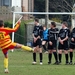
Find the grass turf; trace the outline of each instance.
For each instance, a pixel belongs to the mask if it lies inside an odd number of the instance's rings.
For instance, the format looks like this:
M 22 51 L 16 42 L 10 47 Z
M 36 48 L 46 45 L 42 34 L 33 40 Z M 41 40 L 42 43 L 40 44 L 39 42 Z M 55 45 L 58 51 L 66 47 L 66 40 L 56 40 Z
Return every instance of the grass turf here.
M 52 64 L 50 65 L 47 64 L 48 60 L 47 56 L 49 56 L 47 54 L 43 54 L 43 65 L 40 65 L 39 62 L 39 55 L 37 52 L 37 65 L 32 65 L 32 54 L 33 53 L 29 52 L 24 51 L 26 52 L 19 50 L 21 51 L 14 51 L 13 53 L 9 51 L 9 71 L 8 75 L 75 75 L 75 65 L 65 65 L 65 58 L 63 54 L 62 63 L 61 65 L 53 65 L 54 61 L 55 61 L 53 56 L 52 60 Z M 6 75 L 4 72 L 3 59 L 4 57 L 1 51 L 0 52 L 0 74 L 2 75 Z

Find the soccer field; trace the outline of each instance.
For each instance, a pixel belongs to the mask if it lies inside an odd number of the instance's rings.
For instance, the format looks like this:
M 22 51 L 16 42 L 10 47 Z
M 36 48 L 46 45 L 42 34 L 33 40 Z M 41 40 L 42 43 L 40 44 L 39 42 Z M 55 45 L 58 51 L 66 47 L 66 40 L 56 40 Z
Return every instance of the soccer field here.
M 49 65 L 47 64 L 48 60 L 47 56 L 49 56 L 47 54 L 43 54 L 43 65 L 40 65 L 39 62 L 39 55 L 37 52 L 37 65 L 32 65 L 32 52 L 27 52 L 23 51 L 19 50 L 21 51 L 14 51 L 13 53 L 9 51 L 9 71 L 8 75 L 75 75 L 75 65 L 65 65 L 65 61 L 64 56 L 63 54 L 63 59 L 62 57 L 63 61 L 61 65 L 52 65 L 54 64 Z M 1 51 L 0 52 L 0 75 L 5 75 L 4 70 L 3 61 L 3 57 L 4 57 Z M 54 63 L 54 57 L 52 60 L 52 63 Z

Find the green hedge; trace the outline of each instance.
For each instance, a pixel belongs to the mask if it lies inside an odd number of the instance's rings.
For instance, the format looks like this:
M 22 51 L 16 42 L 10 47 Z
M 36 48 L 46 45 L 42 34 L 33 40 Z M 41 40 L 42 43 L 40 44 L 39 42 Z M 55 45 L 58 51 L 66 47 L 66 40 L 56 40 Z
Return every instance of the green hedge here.
M 26 32 L 25 31 L 26 27 L 25 29 L 25 23 L 26 25 L 25 21 L 22 21 L 20 27 L 16 33 L 15 31 L 15 42 L 21 43 L 22 44 L 26 44 L 26 42 L 25 38 L 26 34 L 25 35 Z M 13 26 L 12 21 L 7 21 L 3 24 L 5 24 L 5 27 L 9 27 L 12 28 L 12 24 Z

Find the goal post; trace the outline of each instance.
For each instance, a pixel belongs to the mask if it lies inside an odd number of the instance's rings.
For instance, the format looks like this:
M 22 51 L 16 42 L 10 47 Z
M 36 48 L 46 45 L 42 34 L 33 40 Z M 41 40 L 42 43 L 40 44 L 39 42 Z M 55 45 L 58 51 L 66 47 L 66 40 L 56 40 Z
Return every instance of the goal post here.
M 13 29 L 15 25 L 21 20 L 23 16 L 20 17 L 16 23 L 15 22 L 15 14 L 13 14 Z M 14 42 L 14 31 L 12 34 L 12 42 Z
M 16 21 L 15 17 L 16 19 L 16 14 L 18 14 L 22 15 L 26 14 L 30 15 L 29 14 L 35 15 L 33 14 L 38 15 L 47 15 L 45 14 L 52 15 L 69 15 L 73 16 L 73 18 L 71 18 L 72 23 L 72 27 L 74 27 L 75 22 L 75 18 L 74 14 L 75 16 L 75 12 L 13 12 L 13 29 L 15 25 L 15 19 Z M 14 42 L 14 31 L 12 34 L 12 42 Z
M 13 14 L 41 14 L 39 15 L 45 14 L 43 15 L 47 14 L 52 15 L 50 14 L 55 15 L 70 15 L 68 14 L 74 15 L 75 13 L 75 12 L 13 12 Z

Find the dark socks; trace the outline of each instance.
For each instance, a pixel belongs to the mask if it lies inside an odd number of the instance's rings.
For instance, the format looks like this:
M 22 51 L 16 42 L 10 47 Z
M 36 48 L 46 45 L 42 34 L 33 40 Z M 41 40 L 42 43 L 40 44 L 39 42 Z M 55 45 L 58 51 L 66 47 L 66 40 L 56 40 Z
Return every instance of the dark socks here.
M 73 52 L 70 52 L 70 62 L 72 62 L 73 56 Z
M 36 53 L 33 53 L 33 61 L 37 62 L 36 61 Z
M 62 54 L 59 54 L 59 62 L 61 62 Z
M 55 52 L 53 52 L 56 62 L 58 62 L 58 60 L 57 53 Z
M 43 57 L 42 53 L 39 54 L 40 58 L 40 62 L 42 62 L 42 57 L 43 59 L 42 55 Z
M 51 64 L 52 54 L 49 53 L 48 56 L 49 61 Z
M 36 53 L 33 53 L 33 61 L 37 62 L 36 61 Z M 42 53 L 39 54 L 40 58 L 40 62 L 42 62 Z
M 68 62 L 68 54 L 65 54 L 66 62 L 67 64 Z

